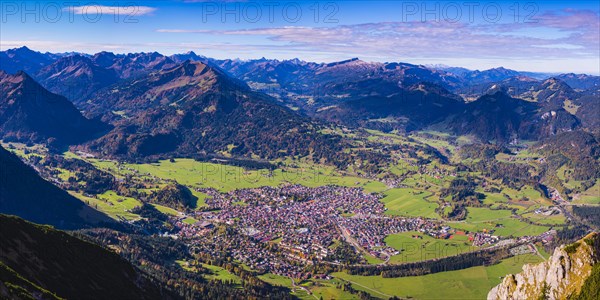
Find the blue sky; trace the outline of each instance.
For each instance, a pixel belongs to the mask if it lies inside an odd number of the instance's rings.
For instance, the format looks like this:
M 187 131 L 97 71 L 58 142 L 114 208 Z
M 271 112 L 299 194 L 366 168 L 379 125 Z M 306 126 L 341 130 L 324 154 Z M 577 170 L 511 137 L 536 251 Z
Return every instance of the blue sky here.
M 519 70 L 550 72 L 600 73 L 600 5 L 598 1 L 330 1 L 216 1 L 194 0 L 168 1 L 75 1 L 3 1 L 0 5 L 0 49 L 4 50 L 25 45 L 39 51 L 62 52 L 74 51 L 92 53 L 102 51 L 125 52 L 156 51 L 166 54 L 194 51 L 199 54 L 217 58 L 258 58 L 262 57 L 284 59 L 298 58 L 309 61 L 328 62 L 357 57 L 367 61 L 397 61 L 421 64 L 441 64 L 478 69 L 484 69 L 501 66 Z

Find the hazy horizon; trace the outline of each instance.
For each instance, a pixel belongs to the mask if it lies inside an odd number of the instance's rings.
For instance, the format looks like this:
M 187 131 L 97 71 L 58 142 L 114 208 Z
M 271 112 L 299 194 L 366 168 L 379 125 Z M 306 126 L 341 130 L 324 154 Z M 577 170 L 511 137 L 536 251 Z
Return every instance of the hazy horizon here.
M 482 70 L 502 66 L 506 68 L 531 72 L 600 74 L 600 4 L 592 1 L 547 1 L 541 2 L 473 1 L 372 1 L 306 2 L 282 1 L 221 1 L 188 0 L 184 1 L 154 1 L 102 2 L 98 4 L 83 2 L 2 2 L 0 50 L 22 46 L 52 52 L 158 52 L 168 55 L 192 50 L 208 57 L 219 59 L 231 58 L 256 59 L 263 57 L 280 60 L 298 58 L 306 61 L 323 62 L 340 61 L 355 57 L 374 62 L 399 61 L 413 64 L 430 65 L 442 64 Z
M 350 57 L 338 60 L 330 61 L 312 61 L 303 59 L 299 57 L 284 59 L 265 57 L 248 58 L 230 57 L 224 56 L 223 58 L 215 57 L 210 57 L 203 54 L 198 50 L 188 50 L 181 52 L 169 53 L 169 54 L 156 51 L 126 52 L 117 52 L 104 50 L 93 52 L 80 52 L 76 51 L 64 52 L 53 52 L 40 49 L 35 49 L 24 44 L 23 46 L 13 48 L 5 49 L 0 48 L 0 51 L 7 51 L 25 47 L 33 51 L 41 53 L 62 54 L 77 54 L 91 56 L 103 52 L 109 52 L 118 55 L 125 55 L 139 53 L 151 53 L 156 52 L 165 56 L 186 54 L 193 51 L 196 55 L 212 59 L 222 60 L 227 59 L 243 61 L 247 61 L 264 59 L 271 60 L 287 61 L 297 59 L 304 62 L 309 63 L 325 64 L 332 63 L 341 62 L 353 59 L 357 59 L 369 63 L 404 63 L 423 66 L 432 69 L 457 68 L 466 69 L 472 71 L 483 71 L 502 68 L 520 72 L 536 73 L 549 75 L 570 74 L 570 73 L 580 75 L 580 74 L 598 76 L 600 73 L 587 73 L 565 72 L 540 72 L 525 70 L 512 69 L 502 65 L 495 66 L 488 68 L 481 68 L 477 69 L 464 67 L 459 65 L 433 64 L 427 63 L 413 63 L 409 61 L 369 61 L 365 60 L 360 57 Z

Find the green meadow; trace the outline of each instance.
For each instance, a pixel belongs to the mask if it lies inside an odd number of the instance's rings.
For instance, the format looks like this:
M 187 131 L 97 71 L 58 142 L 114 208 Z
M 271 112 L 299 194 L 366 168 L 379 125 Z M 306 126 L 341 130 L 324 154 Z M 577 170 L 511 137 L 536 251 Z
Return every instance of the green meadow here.
M 530 235 L 538 235 L 548 230 L 551 226 L 544 226 L 532 225 L 524 222 L 513 216 L 511 211 L 505 210 L 494 210 L 486 208 L 467 207 L 467 218 L 463 221 L 449 222 L 449 225 L 454 228 L 472 232 L 480 232 L 494 230 L 494 235 L 503 236 L 514 236 L 516 237 Z
M 520 272 L 523 265 L 527 263 L 538 263 L 542 259 L 536 255 L 521 255 L 506 259 L 499 263 L 491 266 L 479 266 L 455 271 L 451 271 L 420 276 L 393 278 L 383 278 L 379 276 L 366 276 L 352 275 L 342 272 L 332 273 L 335 277 L 351 282 L 354 288 L 368 292 L 373 296 L 383 299 L 387 299 L 394 295 L 400 297 L 422 299 L 485 299 L 489 290 L 500 282 L 502 277 L 508 274 Z
M 416 217 L 422 216 L 422 217 L 439 219 L 441 217 L 434 211 L 439 205 L 435 202 L 430 202 L 425 199 L 433 194 L 429 192 L 416 190 L 408 188 L 396 188 L 384 192 L 385 197 L 381 201 L 384 203 L 387 210 L 385 213 L 389 215 L 407 216 Z
M 298 285 L 294 287 L 291 279 L 287 277 L 270 273 L 257 276 L 261 280 L 273 285 L 287 287 L 295 291 L 292 294 L 302 299 L 322 299 L 326 300 L 343 299 L 358 299 L 358 297 L 342 290 L 337 288 L 335 285 L 339 281 L 335 279 L 331 280 L 323 280 L 313 279 L 295 283 Z M 309 295 L 304 289 L 310 290 L 313 295 Z
M 241 167 L 196 161 L 192 159 L 176 159 L 174 163 L 164 159 L 156 163 L 140 164 L 126 164 L 120 165 L 116 162 L 110 161 L 91 160 L 96 166 L 115 174 L 135 174 L 144 176 L 157 177 L 163 179 L 174 180 L 181 184 L 193 187 L 204 188 L 213 188 L 223 192 L 227 192 L 236 189 L 266 186 L 277 186 L 283 184 L 300 184 L 310 187 L 329 185 L 352 186 L 361 187 L 370 192 L 378 192 L 387 189 L 385 184 L 372 180 L 341 174 L 332 167 L 307 164 L 300 164 L 296 167 L 286 167 L 271 171 L 266 169 L 256 170 L 248 170 Z
M 390 263 L 402 263 L 419 261 L 456 255 L 463 253 L 478 250 L 468 240 L 467 236 L 463 235 L 455 235 L 449 239 L 436 239 L 420 232 L 402 232 L 404 233 L 392 234 L 385 238 L 385 243 L 389 246 L 401 252 L 400 254 L 390 257 Z
M 241 283 L 241 278 L 231 273 L 225 269 L 220 267 L 207 264 L 202 264 L 202 267 L 210 271 L 211 274 L 205 275 L 203 276 L 209 280 L 232 281 L 238 284 Z
M 598 179 L 595 184 L 595 185 L 580 194 L 575 196 L 573 202 L 575 204 L 591 204 L 596 205 L 600 204 L 600 179 Z
M 97 198 L 88 197 L 76 192 L 68 192 L 72 195 L 86 203 L 90 206 L 99 210 L 100 211 L 117 220 L 123 218 L 127 220 L 131 220 L 140 219 L 139 215 L 129 212 L 134 208 L 143 204 L 134 198 L 119 196 L 113 191 L 108 191 L 104 193 L 97 195 Z
M 236 284 L 240 284 L 242 281 L 240 277 L 231 273 L 225 269 L 220 267 L 202 263 L 201 266 L 209 272 L 203 274 L 203 277 L 209 280 L 232 281 Z M 184 260 L 176 260 L 175 263 L 185 270 L 191 272 L 197 272 L 197 267 L 188 265 L 188 261 Z

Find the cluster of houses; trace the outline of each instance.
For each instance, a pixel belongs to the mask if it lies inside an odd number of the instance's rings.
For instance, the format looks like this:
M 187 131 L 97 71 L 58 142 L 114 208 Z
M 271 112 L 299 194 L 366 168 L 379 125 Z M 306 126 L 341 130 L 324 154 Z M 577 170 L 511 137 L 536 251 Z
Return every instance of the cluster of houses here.
M 174 225 L 180 229 L 178 235 L 190 242 L 196 250 L 217 257 L 228 257 L 244 264 L 253 269 L 294 278 L 301 278 L 312 275 L 305 272 L 305 266 L 327 259 L 334 251 L 335 240 L 345 240 L 355 246 L 355 251 L 365 251 L 376 257 L 387 258 L 399 254 L 398 250 L 386 245 L 385 238 L 391 234 L 412 231 L 417 231 L 435 238 L 446 239 L 451 237 L 456 231 L 438 220 L 384 215 L 385 208 L 380 195 L 365 193 L 362 189 L 336 186 L 326 186 L 311 188 L 298 185 L 285 185 L 277 187 L 266 187 L 235 190 L 224 194 L 208 188 L 201 191 L 209 195 L 205 201 L 210 208 L 202 212 L 195 212 L 193 217 L 201 221 L 194 224 L 189 224 L 180 219 Z M 477 233 L 470 235 L 474 245 L 493 244 L 499 240 L 489 234 Z M 233 231 L 228 233 L 214 228 L 220 224 L 226 225 Z

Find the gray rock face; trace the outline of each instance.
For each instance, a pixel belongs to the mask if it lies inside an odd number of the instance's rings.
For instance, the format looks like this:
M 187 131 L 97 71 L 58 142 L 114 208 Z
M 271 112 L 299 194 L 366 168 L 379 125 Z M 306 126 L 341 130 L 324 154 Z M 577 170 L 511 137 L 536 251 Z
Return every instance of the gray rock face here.
M 542 295 L 547 299 L 564 299 L 571 295 L 577 295 L 586 279 L 591 273 L 592 267 L 596 262 L 594 258 L 593 248 L 585 241 L 589 236 L 584 240 L 577 242 L 579 244 L 574 251 L 574 246 L 563 246 L 556 248 L 552 256 L 545 262 L 535 265 L 530 264 L 523 266 L 523 272 L 513 275 L 507 275 L 499 285 L 491 289 L 487 297 L 488 300 L 506 300 L 537 299 Z

